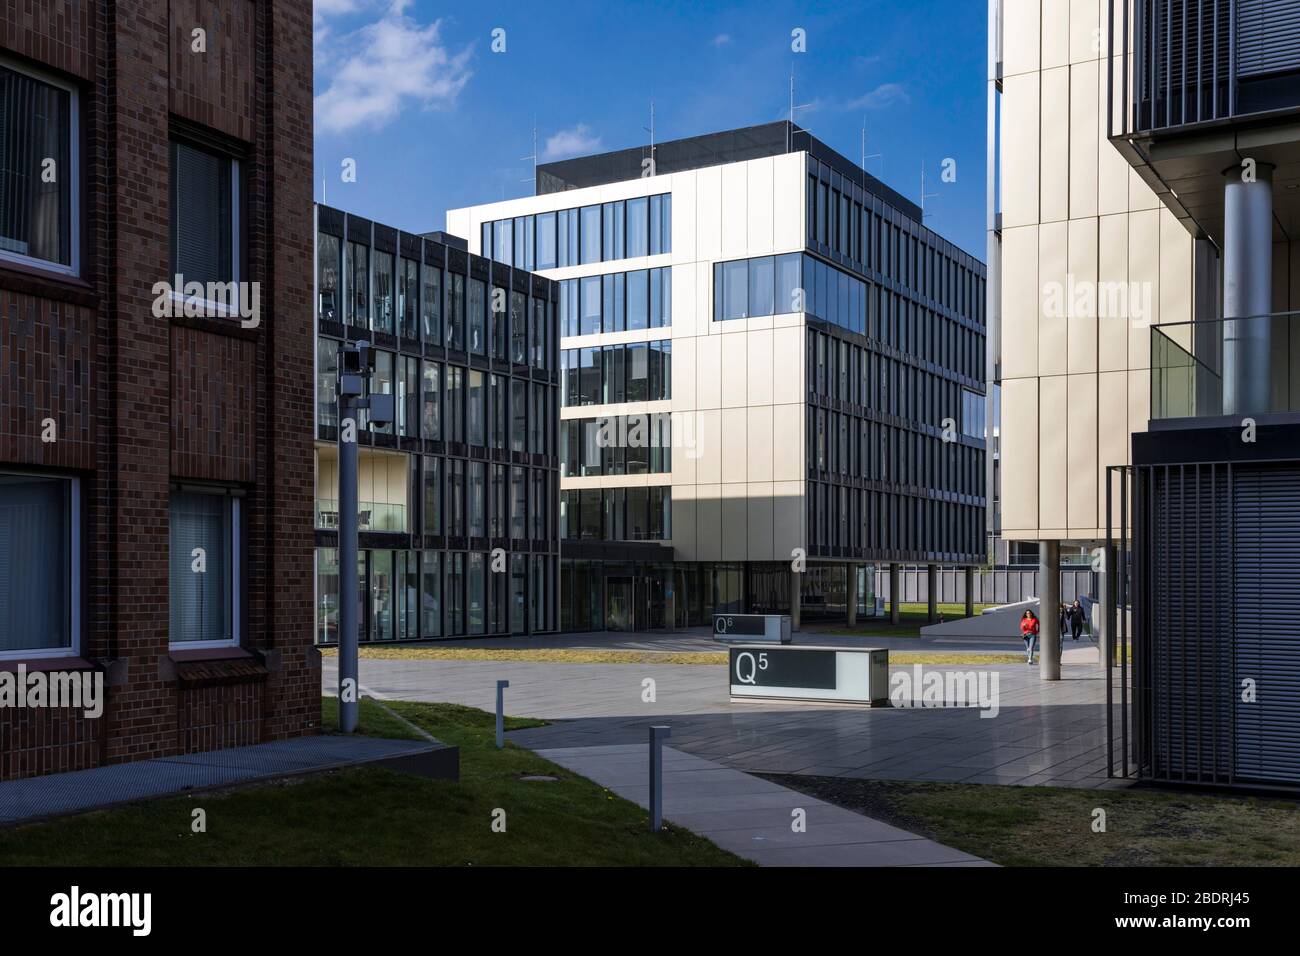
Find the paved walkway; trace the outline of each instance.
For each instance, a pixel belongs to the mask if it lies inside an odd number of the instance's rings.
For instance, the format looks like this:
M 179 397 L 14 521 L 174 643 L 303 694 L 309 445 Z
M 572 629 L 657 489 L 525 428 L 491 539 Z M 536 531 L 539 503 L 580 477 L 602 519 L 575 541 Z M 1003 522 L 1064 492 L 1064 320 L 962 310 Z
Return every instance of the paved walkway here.
M 670 822 L 704 836 L 726 850 L 765 866 L 991 866 L 988 862 L 914 834 L 670 747 L 663 747 L 664 816 Z M 619 795 L 648 809 L 648 762 L 647 743 L 538 750 L 539 755 L 599 783 Z M 794 831 L 795 810 L 803 809 L 803 832 Z
M 369 763 L 403 763 L 442 748 L 441 744 L 418 741 L 324 735 L 289 739 L 243 747 L 98 767 L 85 770 L 0 782 L 0 825 L 103 808 L 138 800 Z
M 530 637 L 460 639 L 446 641 L 439 645 L 454 648 L 595 650 L 600 651 L 717 651 L 725 649 L 726 644 L 714 642 L 710 628 L 696 627 L 678 631 L 618 632 L 605 631 L 556 634 Z M 917 636 L 852 635 L 833 630 L 822 630 L 815 624 L 793 634 L 793 643 L 818 646 L 883 647 L 895 651 L 916 651 L 942 653 L 1023 653 L 1023 642 L 1017 637 L 990 637 L 955 635 Z M 1073 646 L 1069 640 L 1065 645 L 1067 653 L 1083 650 L 1095 660 L 1096 644 L 1082 639 Z
M 670 724 L 674 748 L 740 771 L 853 777 L 1081 787 L 1117 786 L 1105 776 L 1105 681 L 1096 665 L 1064 665 L 1062 682 L 1041 682 L 1037 669 L 1014 664 L 928 668 L 985 675 L 988 689 L 997 675 L 997 716 L 982 717 L 979 707 L 858 708 L 773 702 L 731 703 L 725 665 L 563 664 L 524 662 L 430 661 L 361 659 L 361 682 L 380 697 L 460 703 L 491 711 L 495 709 L 495 680 L 507 679 L 506 713 L 555 720 L 550 726 L 512 732 L 512 739 L 535 750 L 643 744 L 649 723 Z M 334 687 L 336 658 L 324 659 L 324 687 Z M 654 701 L 646 701 L 648 679 L 653 680 Z

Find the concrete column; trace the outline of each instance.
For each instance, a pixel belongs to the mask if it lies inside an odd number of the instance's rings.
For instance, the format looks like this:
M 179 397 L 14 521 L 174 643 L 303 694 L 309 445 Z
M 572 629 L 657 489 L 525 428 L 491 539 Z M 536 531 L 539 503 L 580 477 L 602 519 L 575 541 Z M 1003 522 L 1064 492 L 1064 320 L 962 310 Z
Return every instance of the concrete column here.
M 889 569 L 890 591 L 890 624 L 900 624 L 900 569 L 898 563 L 891 563 Z
M 801 583 L 802 575 L 798 572 L 791 570 L 790 576 L 791 591 L 790 596 L 790 614 L 792 631 L 800 631 L 801 623 Z
M 1039 593 L 1040 638 L 1039 642 L 1040 678 L 1044 680 L 1061 680 L 1060 652 L 1060 622 L 1059 618 L 1060 580 L 1059 541 L 1040 541 Z
M 846 566 L 846 618 L 848 627 L 856 627 L 858 618 L 857 609 L 859 596 L 858 581 L 858 566 L 851 563 Z
M 967 566 L 964 571 L 965 605 L 965 614 L 968 618 L 974 616 L 974 583 L 975 579 L 974 574 L 974 568 Z
M 938 618 L 937 609 L 939 584 L 938 583 L 938 569 L 936 564 L 928 564 L 927 572 L 928 623 L 932 624 L 937 622 Z
M 1272 312 L 1272 182 L 1273 166 L 1258 162 L 1253 168 L 1236 165 L 1225 171 L 1224 207 L 1225 211 L 1223 258 L 1223 414 L 1229 415 L 1265 412 L 1271 407 L 1270 348 L 1271 319 L 1258 319 L 1234 322 L 1234 318 L 1265 315 Z

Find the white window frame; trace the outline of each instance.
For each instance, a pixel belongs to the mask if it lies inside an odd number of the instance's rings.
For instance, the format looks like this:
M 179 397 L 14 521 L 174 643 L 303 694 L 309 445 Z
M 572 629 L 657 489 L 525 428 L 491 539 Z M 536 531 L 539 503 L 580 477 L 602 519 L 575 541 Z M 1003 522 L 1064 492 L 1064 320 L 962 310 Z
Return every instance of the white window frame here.
M 232 268 L 230 281 L 234 291 L 232 301 L 228 304 L 197 296 L 187 296 L 182 289 L 171 289 L 172 315 L 183 315 L 186 306 L 197 305 L 205 317 L 242 319 L 243 296 L 241 264 L 241 223 L 240 214 L 241 190 L 241 164 L 239 159 L 230 156 L 231 210 L 231 260 Z M 169 159 L 169 203 L 171 199 L 170 167 L 172 146 L 178 143 L 200 151 L 215 152 L 181 136 L 171 136 L 168 141 Z M 174 282 L 175 277 L 170 275 L 168 282 Z
M 236 647 L 241 646 L 242 636 L 241 621 L 242 603 L 241 553 L 242 549 L 241 496 L 222 489 L 209 487 L 182 485 L 171 490 L 187 493 L 204 494 L 226 499 L 229 503 L 228 515 L 231 527 L 231 593 L 232 637 L 228 639 L 212 640 L 173 641 L 169 632 L 169 650 L 187 650 Z
M 70 646 L 62 648 L 39 648 L 8 650 L 0 650 L 0 661 L 73 658 L 81 656 L 81 589 L 80 478 L 72 476 L 9 469 L 5 468 L 0 474 L 61 480 L 68 483 L 70 536 L 69 545 L 69 616 Z
M 69 163 L 71 167 L 69 185 L 70 246 L 69 265 L 6 250 L 0 250 L 0 261 L 10 262 L 63 276 L 80 277 L 81 271 L 80 145 L 80 116 L 79 89 L 73 84 L 45 71 L 19 63 L 0 54 L 0 65 L 8 69 L 69 93 Z

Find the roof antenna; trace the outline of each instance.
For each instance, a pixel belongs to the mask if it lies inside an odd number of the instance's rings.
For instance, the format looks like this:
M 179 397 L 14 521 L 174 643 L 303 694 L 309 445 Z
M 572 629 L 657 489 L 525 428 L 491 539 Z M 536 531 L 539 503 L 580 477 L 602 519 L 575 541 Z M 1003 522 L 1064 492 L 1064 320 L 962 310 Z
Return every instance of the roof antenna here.
M 929 198 L 937 198 L 939 193 L 926 193 L 926 171 L 924 158 L 921 164 L 921 200 L 920 205 L 922 213 L 922 224 L 928 214 L 925 211 L 926 200 Z
M 792 133 L 795 123 L 795 114 L 797 110 L 807 108 L 813 104 L 809 104 L 795 105 L 795 77 L 793 64 L 792 63 L 789 81 L 789 119 L 787 129 L 787 153 L 791 152 L 792 144 Z
M 526 160 L 531 160 L 533 167 L 533 172 L 532 179 L 534 191 L 534 195 L 536 195 L 536 186 L 538 162 L 538 152 L 537 148 L 538 144 L 536 118 L 535 116 L 532 131 L 532 152 L 530 156 L 520 157 L 521 161 Z M 526 177 L 520 182 L 527 182 L 530 180 Z
M 864 113 L 861 131 L 861 165 L 864 175 L 863 184 L 863 188 L 866 189 L 866 165 L 869 159 L 880 158 L 882 165 L 882 178 L 884 174 L 884 153 L 877 153 L 868 155 L 866 152 L 867 128 L 866 116 Z
M 650 126 L 642 128 L 649 132 L 650 138 L 650 169 L 651 175 L 657 175 L 657 165 L 655 157 L 657 148 L 655 144 L 655 104 L 652 98 L 650 102 Z

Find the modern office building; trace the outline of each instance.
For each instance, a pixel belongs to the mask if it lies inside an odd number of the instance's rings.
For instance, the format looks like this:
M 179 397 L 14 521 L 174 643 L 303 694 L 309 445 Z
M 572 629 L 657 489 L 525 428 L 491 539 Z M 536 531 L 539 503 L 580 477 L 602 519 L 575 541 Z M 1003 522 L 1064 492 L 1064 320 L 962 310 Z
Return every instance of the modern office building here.
M 563 630 L 637 629 L 707 623 L 712 612 L 745 611 L 848 618 L 873 611 L 874 564 L 976 564 L 985 561 L 984 388 L 984 266 L 926 227 L 921 209 L 801 129 L 781 122 L 541 165 L 537 171 L 537 196 L 449 211 L 447 231 L 467 238 L 471 251 L 548 276 L 558 284 L 561 377 L 560 626 Z
M 310 437 L 301 426 L 311 404 L 310 317 L 302 305 L 311 296 L 312 11 L 306 0 L 264 4 L 248 0 L 76 2 L 10 3 L 0 18 L 0 667 L 11 692 L 19 675 L 103 679 L 103 711 L 5 695 L 0 701 L 0 778 L 16 778 L 318 733 L 320 718 L 320 666 L 311 631 Z
M 990 149 L 1000 153 L 1000 182 L 990 184 L 991 261 L 1001 296 L 990 313 L 1001 398 L 1002 525 L 1007 537 L 1106 546 L 1116 641 L 1132 641 L 1132 674 L 1123 648 L 1111 657 L 1129 680 L 1116 691 L 1125 708 L 1116 728 L 1116 766 L 1152 779 L 1199 783 L 1295 786 L 1300 780 L 1300 559 L 1292 543 L 1300 524 L 1300 2 L 1293 0 L 1214 0 L 1193 4 L 1133 0 L 1054 2 L 1003 0 L 990 6 Z
M 361 415 L 359 434 L 359 640 L 369 642 L 540 633 L 556 627 L 559 381 L 556 282 L 468 253 L 464 241 L 441 233 L 410 234 L 324 205 L 316 206 L 315 434 L 316 642 L 338 642 L 338 362 L 343 344 L 366 340 L 375 350 L 369 392 L 395 395 L 395 422 L 380 427 Z

